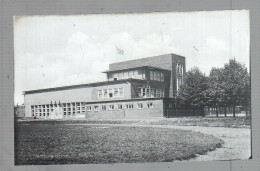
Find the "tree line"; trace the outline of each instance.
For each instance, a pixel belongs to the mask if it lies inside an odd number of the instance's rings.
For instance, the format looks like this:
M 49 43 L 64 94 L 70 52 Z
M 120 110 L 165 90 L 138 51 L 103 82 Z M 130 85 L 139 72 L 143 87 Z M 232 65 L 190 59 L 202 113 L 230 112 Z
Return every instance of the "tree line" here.
M 209 76 L 207 76 L 203 73 L 196 67 L 190 69 L 184 76 L 184 82 L 181 86 L 177 94 L 177 103 L 179 106 L 192 107 L 203 107 L 207 106 L 215 108 L 217 115 L 220 107 L 224 108 L 225 114 L 226 115 L 226 107 L 232 107 L 233 115 L 235 117 L 235 106 L 242 106 L 243 110 L 250 111 L 251 92 L 250 83 L 250 75 L 246 67 L 242 64 L 234 59 L 230 59 L 222 68 L 217 68 L 213 67 L 210 72 Z

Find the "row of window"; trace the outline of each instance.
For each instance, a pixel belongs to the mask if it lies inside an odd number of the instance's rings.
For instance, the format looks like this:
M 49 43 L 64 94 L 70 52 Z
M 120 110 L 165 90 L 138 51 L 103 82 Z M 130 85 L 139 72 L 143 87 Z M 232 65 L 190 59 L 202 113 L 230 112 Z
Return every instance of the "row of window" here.
M 138 96 L 141 97 L 164 97 L 165 95 L 164 90 L 162 89 L 149 88 L 139 87 L 138 90 Z
M 96 111 L 115 110 L 130 109 L 134 109 L 135 106 L 134 103 L 124 104 L 126 105 L 120 104 L 116 104 L 118 105 L 113 104 L 107 105 L 100 105 L 86 106 L 86 103 L 83 102 L 78 105 L 74 103 L 53 104 L 43 105 L 32 105 L 31 108 L 32 117 L 36 116 L 37 117 L 49 117 L 51 113 L 51 112 L 56 111 L 56 113 L 63 112 L 63 115 L 66 116 L 72 116 L 77 114 L 84 113 L 87 111 Z M 149 109 L 153 107 L 153 103 L 151 102 L 147 102 L 149 103 L 137 103 L 136 106 L 137 109 L 143 109 L 145 105 L 146 105 L 148 109 Z
M 76 115 L 76 113 L 78 114 L 84 112 L 82 113 L 86 112 L 85 105 L 87 104 L 84 102 L 77 102 L 75 103 L 68 103 L 56 104 L 38 105 L 32 105 L 31 108 L 31 113 L 33 117 L 35 116 L 46 117 L 44 116 L 48 117 L 52 111 L 53 113 L 54 111 L 55 110 L 59 110 L 63 111 L 63 115 L 66 116 Z M 58 112 L 60 111 L 56 111 L 56 113 Z
M 160 72 L 156 71 L 150 71 L 150 80 L 163 81 L 164 81 L 164 74 Z
M 116 80 L 126 79 L 130 78 L 143 79 L 145 78 L 144 71 L 145 70 L 140 69 L 138 70 L 126 71 L 118 73 L 110 73 L 109 75 L 109 79 Z
M 124 90 L 121 86 L 120 88 L 116 88 L 104 89 L 98 90 L 98 98 L 108 98 L 119 97 L 123 97 L 124 95 Z
M 118 109 L 116 110 L 129 109 L 134 109 L 134 105 L 135 106 L 133 103 L 128 103 L 130 104 L 125 104 L 123 107 L 123 104 L 119 104 L 115 105 L 114 104 L 106 105 L 98 105 L 90 106 L 86 106 L 87 111 L 101 111 L 110 110 L 114 110 Z M 137 110 L 138 109 L 142 109 L 144 108 L 144 104 L 142 103 L 137 103 L 136 106 Z M 148 109 L 153 108 L 153 103 L 151 102 L 147 102 L 149 103 L 146 103 Z

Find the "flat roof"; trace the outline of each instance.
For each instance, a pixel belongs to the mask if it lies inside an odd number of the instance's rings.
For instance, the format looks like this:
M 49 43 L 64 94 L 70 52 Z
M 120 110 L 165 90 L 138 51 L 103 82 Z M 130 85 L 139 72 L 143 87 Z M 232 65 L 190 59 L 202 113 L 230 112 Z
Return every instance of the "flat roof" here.
M 92 87 L 102 85 L 116 84 L 120 83 L 137 81 L 141 82 L 139 81 L 143 82 L 147 82 L 147 80 L 136 79 L 132 78 L 128 78 L 128 79 L 117 80 L 109 81 L 98 82 L 82 84 L 74 85 L 65 86 L 57 87 L 48 88 L 32 90 L 24 91 L 23 94 L 29 94 L 45 92 L 52 91 L 60 90 L 64 90 L 76 88 L 85 87 Z
M 137 67 L 133 67 L 121 69 L 109 70 L 103 72 L 103 73 L 107 73 L 112 72 L 121 71 L 135 69 L 144 68 L 151 69 L 162 70 L 167 71 L 171 71 L 169 70 L 157 67 L 147 66 L 139 66 Z

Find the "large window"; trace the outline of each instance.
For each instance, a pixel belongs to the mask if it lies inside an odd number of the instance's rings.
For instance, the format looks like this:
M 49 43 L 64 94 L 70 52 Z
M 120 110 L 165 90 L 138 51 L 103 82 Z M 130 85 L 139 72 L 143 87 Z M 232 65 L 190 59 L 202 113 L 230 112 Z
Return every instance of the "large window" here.
M 118 97 L 122 97 L 123 95 L 123 88 L 121 87 L 119 88 L 113 88 L 98 90 L 98 96 L 99 100 L 101 98 L 109 98 Z
M 163 97 L 165 96 L 164 91 L 163 89 L 147 88 L 139 87 L 138 90 L 138 96 L 141 97 Z
M 156 71 L 150 71 L 150 80 L 160 81 L 164 81 L 164 74 L 162 72 Z

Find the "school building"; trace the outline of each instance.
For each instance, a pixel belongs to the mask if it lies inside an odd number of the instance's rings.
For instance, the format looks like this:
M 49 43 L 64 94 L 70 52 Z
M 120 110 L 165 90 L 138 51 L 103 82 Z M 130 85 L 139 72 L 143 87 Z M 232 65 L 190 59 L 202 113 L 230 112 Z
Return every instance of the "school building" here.
M 127 61 L 109 64 L 109 70 L 103 72 L 107 75 L 107 80 L 102 82 L 97 82 L 93 83 L 41 89 L 26 91 L 24 92 L 25 112 L 25 118 L 50 119 L 75 118 L 95 118 L 99 119 L 122 118 L 157 118 L 168 117 L 170 111 L 174 111 L 174 98 L 180 86 L 183 82 L 183 77 L 185 73 L 185 57 L 174 54 L 167 54 L 163 55 Z

